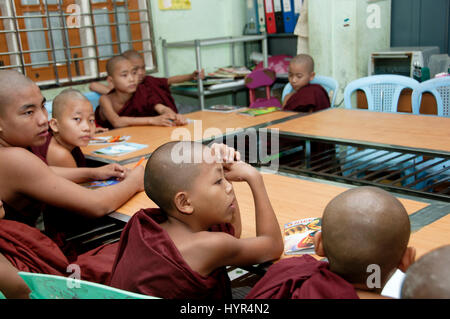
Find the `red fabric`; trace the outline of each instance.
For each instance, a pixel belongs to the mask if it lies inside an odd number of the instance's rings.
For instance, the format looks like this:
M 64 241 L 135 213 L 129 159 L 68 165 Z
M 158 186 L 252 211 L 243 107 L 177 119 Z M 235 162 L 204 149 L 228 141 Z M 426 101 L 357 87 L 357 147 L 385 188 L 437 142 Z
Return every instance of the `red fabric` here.
M 296 93 L 291 96 L 283 109 L 286 110 L 301 112 L 310 112 L 308 111 L 316 112 L 323 109 L 329 108 L 330 104 L 329 97 L 326 91 L 321 85 L 315 84 L 309 84 L 299 89 Z
M 65 276 L 72 275 L 67 272 L 67 268 L 70 263 L 58 246 L 49 238 L 43 234 L 37 229 L 18 222 L 7 220 L 0 220 L 0 253 L 16 268 L 20 271 Z M 80 279 L 103 284 L 106 284 L 109 280 L 113 262 L 117 251 L 118 243 L 113 244 L 104 245 L 79 256 L 72 264 L 77 264 L 80 268 Z
M 158 78 L 150 76 L 146 76 L 141 84 L 139 84 L 135 92 L 130 100 L 126 102 L 122 108 L 118 113 L 119 116 L 137 117 L 157 116 L 160 114 L 155 111 L 155 104 L 162 104 L 170 108 L 175 112 L 178 112 L 173 98 L 170 91 L 167 78 Z M 100 112 L 101 106 L 98 106 L 95 112 L 96 124 L 102 127 L 113 129 L 113 127 L 109 121 L 102 118 Z M 115 91 L 111 90 L 109 94 Z
M 159 224 L 168 218 L 158 209 L 139 210 L 128 222 L 122 234 L 116 260 L 113 267 L 110 284 L 114 287 L 143 294 L 169 299 L 218 299 L 231 298 L 230 282 L 225 267 L 219 268 L 207 277 L 202 276 L 192 270 L 183 258 L 168 234 Z M 231 225 L 213 230 L 225 231 L 233 235 L 235 231 Z
M 53 136 L 52 132 L 50 129 L 48 134 L 46 142 L 41 146 L 31 147 L 31 152 L 35 154 L 37 156 L 47 164 L 47 159 L 46 159 L 48 151 L 49 145 Z M 86 167 L 86 161 L 84 155 L 79 147 L 75 147 L 71 152 L 72 155 L 76 163 L 77 167 Z
M 67 259 L 55 243 L 37 229 L 18 222 L 7 220 L 0 220 L 0 253 L 4 255 L 11 263 L 16 268 L 21 271 L 36 273 L 41 273 L 65 276 L 67 267 L 69 263 Z
M 305 255 L 301 257 L 295 257 L 283 259 L 271 266 L 261 280 L 257 282 L 250 292 L 246 297 L 248 299 L 359 299 L 353 286 L 342 278 L 332 272 L 328 268 L 328 262 L 318 261 L 310 255 Z

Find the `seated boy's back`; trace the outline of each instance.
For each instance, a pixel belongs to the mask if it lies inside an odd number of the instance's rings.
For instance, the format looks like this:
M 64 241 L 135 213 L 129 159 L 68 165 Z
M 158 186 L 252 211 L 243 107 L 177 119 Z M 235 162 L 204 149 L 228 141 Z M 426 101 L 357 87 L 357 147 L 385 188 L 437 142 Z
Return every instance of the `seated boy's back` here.
M 385 191 L 372 187 L 359 187 L 344 192 L 333 199 L 325 209 L 322 221 L 322 231 L 317 233 L 314 238 L 316 254 L 327 258 L 328 262 L 318 261 L 310 256 L 295 257 L 284 259 L 269 268 L 266 274 L 253 288 L 247 297 L 250 299 L 261 298 L 286 299 L 349 298 L 367 297 L 371 298 L 378 297 L 382 289 L 397 267 L 404 272 L 415 259 L 415 249 L 407 247 L 410 233 L 410 224 L 407 212 L 397 199 Z
M 226 164 L 216 163 L 209 150 L 199 143 L 189 142 L 172 142 L 162 146 L 152 154 L 147 164 L 145 178 L 145 189 L 147 194 L 162 209 L 142 211 L 133 216 L 126 228 L 120 242 L 119 250 L 112 274 L 111 286 L 164 298 L 222 298 L 231 296 L 229 281 L 225 269 L 226 265 L 250 265 L 278 258 L 282 249 L 282 241 L 279 226 L 265 191 L 261 175 L 254 168 L 242 162 L 234 162 Z M 240 214 L 233 188 L 229 181 L 247 181 L 253 192 L 256 205 L 257 238 L 240 239 Z M 183 148 L 183 154 L 190 154 L 181 164 L 178 156 Z M 136 255 L 142 260 L 136 264 Z

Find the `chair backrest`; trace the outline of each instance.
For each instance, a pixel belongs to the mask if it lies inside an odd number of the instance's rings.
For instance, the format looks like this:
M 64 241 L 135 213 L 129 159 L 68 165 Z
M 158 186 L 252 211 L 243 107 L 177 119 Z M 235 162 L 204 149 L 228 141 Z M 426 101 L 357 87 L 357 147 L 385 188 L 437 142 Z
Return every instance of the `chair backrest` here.
M 19 272 L 19 274 L 31 290 L 30 299 L 159 299 L 155 297 L 134 293 L 99 284 L 77 279 L 45 274 L 40 274 L 24 272 Z
M 413 90 L 419 85 L 419 82 L 409 77 L 389 74 L 390 75 L 377 75 L 361 78 L 350 82 L 346 87 L 344 91 L 344 98 L 345 108 L 352 109 L 351 100 L 351 96 L 354 91 L 361 90 L 365 93 L 368 105 L 368 109 L 372 111 L 391 112 L 397 112 L 398 102 L 401 92 L 404 88 L 409 88 Z
M 423 93 L 430 92 L 435 98 L 437 105 L 437 115 L 440 116 L 450 117 L 450 76 L 446 76 L 444 77 L 431 79 L 423 82 L 418 85 L 413 91 L 412 96 L 412 106 L 414 114 L 419 114 L 421 103 Z
M 245 77 L 244 83 L 249 90 L 249 98 L 250 102 L 249 107 L 251 108 L 268 107 L 272 106 L 281 107 L 280 101 L 276 97 L 271 96 L 270 87 L 276 80 L 276 73 L 272 70 L 268 68 L 264 68 L 262 69 L 258 69 L 253 71 Z M 266 97 L 257 99 L 255 90 L 262 87 L 265 88 L 265 93 Z
M 333 78 L 325 76 L 316 75 L 312 81 L 309 83 L 314 84 L 318 84 L 322 86 L 327 92 L 330 96 L 330 92 L 332 92 L 332 95 L 330 97 L 330 107 L 334 107 L 338 89 L 339 89 L 339 85 L 337 81 Z M 284 88 L 282 94 L 282 101 L 284 101 L 285 96 L 291 92 L 293 88 L 292 87 L 290 83 L 287 83 Z

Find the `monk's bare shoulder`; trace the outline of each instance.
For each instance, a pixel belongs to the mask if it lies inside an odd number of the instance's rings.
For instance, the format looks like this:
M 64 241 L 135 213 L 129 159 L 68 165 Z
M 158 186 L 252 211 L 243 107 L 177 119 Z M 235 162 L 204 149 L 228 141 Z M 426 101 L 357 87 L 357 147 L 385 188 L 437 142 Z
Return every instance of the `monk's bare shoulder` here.
M 52 138 L 47 155 L 47 159 L 48 165 L 52 166 L 69 167 L 77 167 L 76 163 L 70 151 L 62 146 L 56 141 Z

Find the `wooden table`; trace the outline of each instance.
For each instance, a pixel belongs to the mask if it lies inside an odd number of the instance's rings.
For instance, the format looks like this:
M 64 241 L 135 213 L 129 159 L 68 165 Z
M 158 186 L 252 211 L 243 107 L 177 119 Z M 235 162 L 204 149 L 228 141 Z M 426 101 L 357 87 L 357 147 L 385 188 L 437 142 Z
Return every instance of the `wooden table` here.
M 322 111 L 274 125 L 268 126 L 268 128 L 277 128 L 282 133 L 294 135 L 299 135 L 313 139 L 340 142 L 352 142 L 359 145 L 376 146 L 404 150 L 410 150 L 450 157 L 450 118 L 433 116 L 393 113 L 373 112 L 365 110 L 334 108 Z
M 417 259 L 430 251 L 442 246 L 446 245 L 450 245 L 450 210 L 448 207 L 446 210 L 449 215 L 447 215 L 420 229 L 416 232 L 414 232 L 411 236 L 409 245 L 416 248 L 417 253 L 416 258 Z
M 278 121 L 298 116 L 298 114 L 293 112 L 275 112 L 254 117 L 243 115 L 236 113 L 225 113 L 202 111 L 198 111 L 184 115 L 191 122 L 184 126 L 174 127 L 140 126 L 135 126 L 116 129 L 97 135 L 100 136 L 115 136 L 119 135 L 132 136 L 127 142 L 149 145 L 146 148 L 120 156 L 106 156 L 93 153 L 96 150 L 104 147 L 107 145 L 91 145 L 81 148 L 87 159 L 108 163 L 115 163 L 124 164 L 137 161 L 143 156 L 147 157 L 159 146 L 167 142 L 175 140 L 192 140 L 199 141 L 216 137 L 226 134 L 232 134 L 241 131 L 245 128 L 254 127 L 274 123 Z

